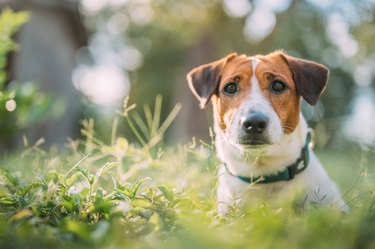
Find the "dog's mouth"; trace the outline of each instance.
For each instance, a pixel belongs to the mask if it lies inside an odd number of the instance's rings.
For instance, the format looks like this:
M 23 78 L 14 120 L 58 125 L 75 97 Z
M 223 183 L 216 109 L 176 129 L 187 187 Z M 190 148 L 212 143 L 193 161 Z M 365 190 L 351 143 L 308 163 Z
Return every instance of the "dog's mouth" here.
M 268 145 L 272 144 L 267 141 L 259 140 L 246 140 L 244 141 L 240 141 L 239 144 L 246 146 L 262 146 Z
M 260 141 L 253 141 L 249 142 L 242 142 L 237 144 L 245 149 L 253 150 L 254 149 L 263 149 L 268 146 L 272 144 L 268 143 L 265 143 Z
M 273 143 L 267 138 L 269 137 L 265 137 L 261 136 L 263 137 L 250 137 L 252 138 L 246 137 L 244 138 L 239 140 L 238 143 L 240 145 L 246 147 L 264 147 L 268 145 L 272 145 Z
M 260 134 L 241 134 L 229 132 L 225 134 L 228 141 L 234 146 L 242 150 L 263 149 L 272 145 L 275 144 L 276 141 L 269 136 L 268 133 Z

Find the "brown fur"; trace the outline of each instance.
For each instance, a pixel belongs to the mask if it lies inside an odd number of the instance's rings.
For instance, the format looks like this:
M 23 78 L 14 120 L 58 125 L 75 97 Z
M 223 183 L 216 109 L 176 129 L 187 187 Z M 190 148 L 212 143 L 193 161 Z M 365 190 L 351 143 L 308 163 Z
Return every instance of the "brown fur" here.
M 311 104 L 316 104 L 318 98 L 325 87 L 328 75 L 328 69 L 322 65 L 309 61 L 295 58 L 287 55 L 282 52 L 278 51 L 267 55 L 260 55 L 253 57 L 248 57 L 244 55 L 237 56 L 233 53 L 222 59 L 212 63 L 203 65 L 192 70 L 188 75 L 189 84 L 193 92 L 201 102 L 202 107 L 211 99 L 214 107 L 214 116 L 223 131 L 229 126 L 233 116 L 241 104 L 249 99 L 251 86 L 251 78 L 254 73 L 258 79 L 263 96 L 266 98 L 273 107 L 279 118 L 283 129 L 285 133 L 292 133 L 299 123 L 300 103 L 301 95 L 305 100 Z M 272 82 L 277 79 L 286 83 L 288 87 L 284 92 L 279 94 L 273 93 L 270 89 Z M 231 82 L 237 82 L 239 87 L 239 92 L 232 96 L 227 96 L 222 92 L 225 85 Z M 255 72 L 252 72 L 252 59 L 260 60 Z M 210 76 L 214 75 L 216 77 L 203 77 L 202 75 Z M 200 96 L 199 92 L 204 92 Z

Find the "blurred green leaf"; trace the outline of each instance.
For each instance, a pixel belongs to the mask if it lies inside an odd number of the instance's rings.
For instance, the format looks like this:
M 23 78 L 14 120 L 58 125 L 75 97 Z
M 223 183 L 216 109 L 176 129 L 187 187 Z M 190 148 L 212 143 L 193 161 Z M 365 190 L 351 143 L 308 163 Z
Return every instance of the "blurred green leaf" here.
M 60 100 L 55 101 L 49 96 L 43 94 L 39 91 L 34 83 L 23 83 L 13 82 L 9 79 L 5 68 L 7 64 L 8 53 L 17 49 L 17 45 L 12 38 L 15 33 L 20 29 L 22 25 L 26 23 L 29 17 L 28 12 L 21 11 L 15 12 L 6 6 L 2 10 L 0 16 L 0 89 L 1 93 L 0 100 L 0 120 L 3 120 L 0 124 L 0 146 L 7 147 L 12 142 L 12 138 L 22 129 L 26 128 L 34 124 L 40 123 L 54 115 L 61 115 L 62 103 Z M 16 104 L 14 111 L 8 111 L 5 107 L 5 102 L 12 99 Z

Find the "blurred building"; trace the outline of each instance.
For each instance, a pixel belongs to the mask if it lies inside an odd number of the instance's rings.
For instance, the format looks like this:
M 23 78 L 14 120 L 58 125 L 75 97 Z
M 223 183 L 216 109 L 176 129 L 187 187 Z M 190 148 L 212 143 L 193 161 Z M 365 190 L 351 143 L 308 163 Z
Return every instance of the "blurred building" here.
M 20 45 L 18 52 L 10 54 L 8 69 L 11 79 L 21 82 L 33 81 L 38 82 L 41 90 L 51 95 L 56 99 L 62 99 L 66 104 L 64 113 L 57 119 L 42 123 L 38 126 L 29 128 L 25 133 L 31 142 L 35 141 L 42 137 L 45 139 L 47 144 L 63 144 L 69 136 L 76 135 L 78 128 L 77 121 L 79 117 L 80 107 L 80 103 L 78 94 L 71 81 L 71 77 L 72 71 L 75 65 L 75 56 L 77 49 L 85 45 L 88 38 L 79 13 L 77 1 L 61 0 L 2 0 L 0 3 L 0 8 L 9 7 L 16 11 L 23 10 L 30 11 L 31 17 L 29 21 L 20 31 L 17 35 L 16 40 Z

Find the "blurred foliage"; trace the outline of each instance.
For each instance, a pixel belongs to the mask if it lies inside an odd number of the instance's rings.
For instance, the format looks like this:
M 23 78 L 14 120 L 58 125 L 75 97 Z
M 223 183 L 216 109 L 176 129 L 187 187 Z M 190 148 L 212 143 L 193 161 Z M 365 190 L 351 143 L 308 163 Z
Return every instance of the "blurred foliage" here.
M 343 153 L 335 154 L 327 150 L 319 153 L 330 174 L 340 185 L 345 199 L 351 208 L 351 214 L 344 214 L 337 210 L 313 206 L 300 209 L 293 202 L 276 206 L 266 203 L 241 209 L 233 207 L 227 216 L 219 217 L 215 210 L 216 167 L 220 164 L 215 160 L 213 142 L 197 142 L 194 138 L 187 144 L 164 147 L 162 143 L 166 131 L 181 107 L 176 105 L 169 114 L 162 111 L 161 97 L 153 98 L 161 92 L 170 107 L 177 88 L 183 85 L 186 91 L 185 72 L 191 67 L 220 57 L 233 50 L 248 54 L 265 53 L 284 47 L 290 54 L 326 63 L 333 61 L 330 86 L 324 98 L 326 117 L 336 117 L 348 112 L 348 100 L 355 88 L 351 66 L 372 56 L 373 51 L 371 27 L 373 19 L 359 19 L 358 26 L 351 24 L 351 33 L 359 39 L 361 52 L 350 58 L 329 59 L 341 53 L 326 35 L 327 17 L 332 10 L 321 10 L 307 1 L 294 1 L 290 7 L 277 15 L 278 23 L 272 33 L 258 44 L 248 44 L 243 35 L 244 18 L 229 18 L 223 10 L 222 1 L 174 0 L 150 1 L 154 17 L 150 21 L 134 16 L 147 1 L 128 1 L 119 8 L 106 8 L 87 14 L 88 25 L 94 30 L 106 29 L 107 20 L 119 13 L 122 26 L 128 19 L 128 24 L 120 33 L 124 43 L 135 47 L 143 54 L 143 66 L 129 71 L 133 84 L 133 98 L 144 104 L 142 115 L 125 101 L 123 110 L 110 126 L 104 125 L 108 135 L 99 137 L 93 119 L 83 120 L 81 132 L 83 139 L 69 141 L 70 152 L 64 155 L 56 151 L 46 151 L 40 148 L 40 141 L 14 156 L 4 155 L 0 160 L 0 248 L 240 248 L 256 247 L 261 248 L 375 248 L 375 207 L 373 162 L 375 158 L 374 147 L 366 151 L 353 147 Z M 49 97 L 43 97 L 33 84 L 6 83 L 6 74 L 2 74 L 0 111 L 2 135 L 15 134 L 17 130 L 43 119 L 51 106 Z M 26 14 L 4 10 L 0 19 L 3 52 L 0 59 L 3 73 L 7 53 L 17 47 L 10 37 L 26 19 Z M 119 128 L 125 120 L 139 142 L 138 145 L 130 142 L 128 137 L 119 135 Z M 317 120 L 324 109 L 319 105 L 309 120 Z M 7 103 L 17 103 L 14 111 L 3 110 Z M 364 9 L 356 8 L 361 13 L 374 14 L 371 6 Z M 251 1 L 255 10 L 259 1 Z M 365 32 L 359 28 L 362 24 L 369 31 Z M 324 135 L 324 127 L 319 132 Z M 355 1 L 361 6 L 362 1 Z
M 0 182 L 0 248 L 203 248 L 246 248 L 255 246 L 259 248 L 374 248 L 375 204 L 373 172 L 369 172 L 370 161 L 374 159 L 374 152 L 352 151 L 339 157 L 328 157 L 322 161 L 332 170 L 337 167 L 350 174 L 339 179 L 346 200 L 351 208 L 350 215 L 330 208 L 314 207 L 297 208 L 293 203 L 285 203 L 278 207 L 264 203 L 241 210 L 233 207 L 228 215 L 219 218 L 215 210 L 216 167 L 220 164 L 215 159 L 212 144 L 189 143 L 171 148 L 164 147 L 157 143 L 148 143 L 143 146 L 136 146 L 117 134 L 117 126 L 133 112 L 133 104 L 125 107 L 118 120 L 113 124 L 111 142 L 105 143 L 96 136 L 93 120 L 84 120 L 82 130 L 83 139 L 70 141 L 70 153 L 64 156 L 55 152 L 42 150 L 37 144 L 30 146 L 18 156 L 1 159 Z M 353 163 L 357 163 L 362 168 L 352 168 Z M 160 125 L 154 127 L 164 135 Z M 141 120 L 145 125 L 148 120 Z M 359 176 L 353 180 L 353 175 Z
M 6 147 L 8 150 L 13 141 L 11 140 L 19 133 L 21 129 L 37 124 L 46 118 L 51 117 L 52 109 L 56 110 L 55 115 L 59 115 L 60 103 L 57 101 L 53 102 L 51 97 L 44 94 L 37 89 L 37 84 L 29 82 L 30 83 L 9 82 L 8 76 L 6 70 L 8 54 L 18 48 L 12 37 L 28 19 L 29 15 L 27 12 L 20 12 L 16 13 L 6 7 L 1 13 L 0 18 L 0 121 L 0 148 Z
M 326 150 L 319 153 L 330 174 L 338 183 L 351 210 L 349 215 L 336 210 L 320 207 L 297 208 L 294 203 L 285 203 L 277 207 L 266 203 L 241 209 L 233 207 L 227 216 L 219 217 L 215 210 L 216 167 L 220 164 L 215 160 L 213 142 L 197 142 L 194 138 L 187 144 L 165 147 L 161 145 L 166 131 L 180 108 L 178 104 L 169 114 L 162 111 L 161 97 L 153 98 L 158 93 L 162 93 L 170 108 L 177 88 L 183 85 L 188 93 L 184 75 L 190 67 L 218 58 L 233 50 L 248 54 L 266 53 L 284 47 L 290 54 L 326 63 L 339 53 L 338 49 L 326 35 L 327 17 L 332 10 L 318 8 L 309 1 L 294 1 L 288 9 L 277 15 L 278 23 L 272 33 L 258 44 L 248 44 L 243 35 L 244 18 L 229 18 L 224 11 L 220 1 L 174 0 L 150 1 L 155 18 L 148 21 L 134 16 L 140 6 L 148 1 L 128 1 L 119 8 L 106 8 L 86 14 L 88 24 L 94 31 L 107 30 L 108 21 L 117 14 L 123 29 L 119 33 L 125 44 L 136 47 L 143 55 L 143 67 L 129 71 L 133 84 L 132 98 L 144 104 L 142 115 L 125 101 L 123 109 L 110 125 L 102 125 L 107 131 L 107 136 L 98 136 L 93 119 L 82 121 L 82 140 L 70 140 L 70 153 L 63 155 L 55 151 L 46 151 L 40 148 L 40 142 L 29 146 L 21 153 L 14 156 L 5 155 L 0 160 L 0 248 L 219 248 L 356 248 L 375 248 L 375 221 L 374 168 L 375 152 L 373 147 L 366 151 L 351 146 L 344 154 Z M 325 117 L 337 117 L 348 112 L 348 100 L 355 88 L 351 66 L 372 56 L 373 50 L 371 27 L 373 20 L 363 18 L 356 26 L 351 24 L 351 33 L 359 39 L 361 52 L 350 58 L 341 57 L 329 66 L 332 70 L 330 86 L 322 100 L 325 104 Z M 40 115 L 30 110 L 38 103 L 40 93 L 30 85 L 12 84 L 1 85 L 2 109 L 7 101 L 14 100 L 17 105 L 16 111 L 0 113 L 1 125 L 8 124 L 1 135 L 13 132 L 10 128 L 24 127 L 42 118 L 49 105 L 43 104 L 35 109 Z M 129 138 L 118 134 L 124 120 L 139 141 L 139 145 L 129 142 Z M 18 14 L 5 10 L 2 16 L 14 16 L 2 24 L 10 25 Z M 324 110 L 322 105 L 318 107 L 309 120 L 317 120 Z M 15 46 L 8 33 L 4 39 L 11 44 L 1 59 Z M 364 9 L 356 8 L 361 13 L 374 14 L 371 6 Z M 360 26 L 367 27 L 368 33 L 361 30 Z M 251 1 L 255 9 L 258 1 Z M 362 1 L 351 1 L 362 6 Z M 319 133 L 325 135 L 324 126 Z M 342 1 L 338 8 L 348 1 Z
M 11 51 L 17 48 L 16 44 L 14 42 L 11 38 L 18 30 L 28 19 L 28 14 L 25 12 L 15 13 L 9 9 L 4 9 L 0 16 L 0 53 L 1 59 L 0 64 L 0 68 L 2 72 L 0 80 L 1 87 L 5 84 L 6 78 L 7 78 L 4 71 L 7 61 L 6 60 L 6 55 Z
M 358 86 L 369 84 L 368 92 L 374 89 L 373 78 L 375 50 L 373 42 L 375 38 L 374 25 L 375 6 L 373 1 L 349 1 L 286 0 L 280 1 L 257 1 L 249 0 L 250 7 L 248 12 L 236 17 L 229 15 L 226 5 L 232 1 L 224 0 L 200 1 L 195 0 L 179 1 L 170 0 L 158 1 L 142 1 L 132 0 L 117 4 L 108 3 L 96 9 L 82 8 L 87 27 L 93 31 L 93 37 L 104 34 L 115 42 L 104 43 L 125 61 L 133 59 L 122 52 L 123 47 L 136 49 L 142 53 L 142 64 L 134 69 L 122 68 L 128 73 L 132 83 L 131 100 L 140 101 L 151 104 L 156 94 L 163 95 L 167 108 L 184 96 L 191 96 L 187 86 L 185 75 L 193 67 L 220 58 L 233 51 L 250 55 L 269 53 L 277 49 L 284 49 L 288 54 L 326 64 L 331 70 L 329 84 L 318 105 L 314 108 L 304 104 L 303 109 L 308 120 L 313 126 L 324 117 L 328 121 L 323 123 L 327 138 L 326 143 L 334 143 L 333 134 L 343 138 L 342 129 L 343 122 L 351 112 L 353 100 L 356 95 Z M 275 26 L 262 40 L 253 40 L 245 31 L 253 16 L 265 10 L 269 11 L 263 17 L 275 17 Z M 93 38 L 89 45 L 90 54 L 96 53 L 97 39 Z M 362 71 L 363 67 L 370 77 L 370 82 L 364 82 Z M 280 3 L 284 3 L 284 9 L 280 10 Z M 265 23 L 273 21 L 265 19 Z

